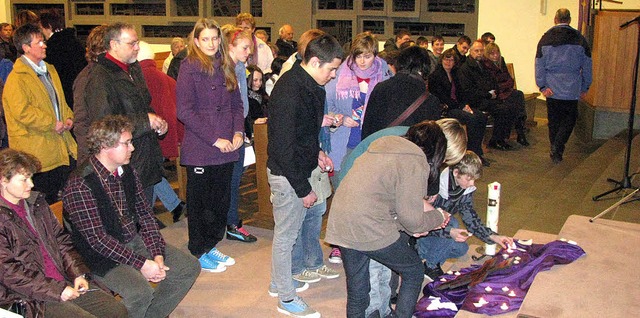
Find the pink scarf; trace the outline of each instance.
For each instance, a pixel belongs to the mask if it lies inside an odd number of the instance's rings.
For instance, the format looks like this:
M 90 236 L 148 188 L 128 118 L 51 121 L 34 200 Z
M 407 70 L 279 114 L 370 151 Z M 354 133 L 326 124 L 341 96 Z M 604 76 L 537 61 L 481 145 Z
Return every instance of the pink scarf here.
M 355 65 L 355 62 L 350 58 L 343 62 L 339 68 L 339 72 L 336 85 L 336 99 L 339 100 L 350 98 L 356 99 L 360 99 L 360 89 L 357 78 L 365 79 L 369 79 L 368 88 L 361 120 L 364 120 L 366 108 L 371 92 L 378 83 L 384 80 L 384 76 L 385 70 L 381 69 L 383 64 L 382 59 L 376 56 L 371 67 L 366 70 L 362 70 Z M 349 66 L 351 63 L 351 69 Z

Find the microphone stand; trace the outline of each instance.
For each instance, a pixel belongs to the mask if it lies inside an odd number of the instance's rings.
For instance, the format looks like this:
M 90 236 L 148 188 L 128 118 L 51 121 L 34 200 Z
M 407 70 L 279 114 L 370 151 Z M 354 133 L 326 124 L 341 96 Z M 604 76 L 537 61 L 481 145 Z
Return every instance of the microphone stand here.
M 593 197 L 593 201 L 597 201 L 604 196 L 614 192 L 618 192 L 624 189 L 636 189 L 631 194 L 626 196 L 609 208 L 591 219 L 590 222 L 591 222 L 618 206 L 624 203 L 638 191 L 638 187 L 633 187 L 631 183 L 631 176 L 629 175 L 630 161 L 631 156 L 636 103 L 638 71 L 638 67 L 640 60 L 640 16 L 639 16 L 621 25 L 620 29 L 626 28 L 629 24 L 636 23 L 638 26 L 638 32 L 636 56 L 634 67 L 633 84 L 632 95 L 628 121 L 628 127 L 627 146 L 625 158 L 625 167 L 623 173 L 623 179 L 619 181 L 609 178 L 606 180 L 617 185 L 617 186 L 610 190 Z

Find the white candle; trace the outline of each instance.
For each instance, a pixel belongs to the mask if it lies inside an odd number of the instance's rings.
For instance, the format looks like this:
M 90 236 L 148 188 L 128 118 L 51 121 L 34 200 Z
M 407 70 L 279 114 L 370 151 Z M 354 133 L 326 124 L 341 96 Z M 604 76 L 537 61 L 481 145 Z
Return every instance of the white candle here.
M 509 291 L 509 288 L 506 286 L 502 288 L 502 291 L 506 292 Z
M 514 291 L 513 290 L 509 292 L 508 296 L 513 297 L 517 296 L 516 295 Z
M 485 291 L 490 292 L 492 291 L 492 288 L 490 286 L 486 286 L 488 287 L 485 287 Z
M 509 309 L 508 305 L 505 303 L 503 303 L 500 307 L 501 309 L 505 311 Z
M 501 186 L 499 182 L 494 182 L 488 185 L 488 192 L 487 215 L 486 224 L 492 231 L 497 232 L 498 230 L 499 208 Z M 495 255 L 496 253 L 497 244 L 485 244 L 485 254 L 490 255 Z

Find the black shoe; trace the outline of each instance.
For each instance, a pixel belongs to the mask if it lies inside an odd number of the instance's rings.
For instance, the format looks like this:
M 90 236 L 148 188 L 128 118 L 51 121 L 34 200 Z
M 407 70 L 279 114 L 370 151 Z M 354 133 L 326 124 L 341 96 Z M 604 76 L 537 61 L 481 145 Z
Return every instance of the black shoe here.
M 242 226 L 242 222 L 239 227 L 235 225 L 227 225 L 227 236 L 226 234 L 227 239 L 231 240 L 235 240 L 243 242 L 251 243 L 257 241 L 257 238 L 253 235 L 248 232 Z
M 479 156 L 483 166 L 485 167 L 489 167 L 491 165 L 489 161 L 482 156 Z
M 525 135 L 526 134 L 518 134 L 517 138 L 517 142 L 521 145 L 526 147 L 530 146 L 530 144 L 527 139 Z
M 490 148 L 496 149 L 498 150 L 505 151 L 513 149 L 513 147 L 507 143 L 503 141 L 494 141 L 492 140 L 486 145 Z
M 174 223 L 178 222 L 183 213 L 184 209 L 186 205 L 185 202 L 180 202 L 178 206 L 171 211 L 171 213 L 173 217 L 173 221 Z
M 439 264 L 435 266 L 437 267 L 432 268 L 428 267 L 426 263 L 424 263 L 424 268 L 425 277 L 427 277 L 434 281 L 439 277 L 443 275 L 444 275 L 444 273 Z
M 562 155 L 556 152 L 550 152 L 550 157 L 552 161 L 554 164 L 558 164 L 563 160 Z

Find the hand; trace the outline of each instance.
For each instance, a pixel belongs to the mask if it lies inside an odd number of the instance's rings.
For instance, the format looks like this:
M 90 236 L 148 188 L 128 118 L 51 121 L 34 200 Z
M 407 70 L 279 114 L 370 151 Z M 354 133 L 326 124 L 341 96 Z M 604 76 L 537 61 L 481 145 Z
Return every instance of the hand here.
M 505 236 L 502 236 L 494 234 L 492 235 L 490 235 L 491 240 L 498 244 L 503 248 L 508 248 L 508 246 L 513 244 L 513 238 Z
M 168 130 L 168 123 L 163 119 L 159 116 L 153 113 L 148 113 L 150 127 L 154 130 L 160 135 L 161 135 L 165 134 Z
M 463 111 L 467 112 L 471 114 L 473 114 L 474 113 L 472 109 L 469 105 L 465 105 L 465 108 L 464 106 Z
M 439 226 L 434 228 L 434 230 L 436 229 L 440 229 L 445 228 L 448 223 L 449 223 L 451 216 L 451 214 L 439 208 L 436 209 L 443 215 L 444 219 L 443 223 Z
M 150 260 L 146 260 L 143 266 L 140 270 L 142 274 L 148 281 L 156 283 L 161 281 L 164 278 L 160 279 L 158 278 L 160 277 L 164 277 L 162 270 L 159 265 L 159 264 L 154 261 Z
M 453 228 L 450 231 L 450 236 L 457 242 L 465 242 L 470 236 L 469 232 L 463 229 Z
M 155 278 L 162 280 L 164 280 L 166 277 L 166 271 L 170 270 L 170 268 L 164 264 L 164 258 L 162 255 L 158 255 L 154 257 L 154 260 L 158 265 L 161 270 L 161 275 L 160 275 Z
M 587 95 L 587 94 L 586 90 L 585 92 L 581 92 L 580 95 L 580 99 L 585 99 Z
M 216 142 L 214 144 L 215 147 L 219 148 L 222 153 L 226 153 L 230 152 L 234 150 L 234 146 L 230 141 L 226 139 L 218 138 Z
M 77 290 L 69 286 L 66 286 L 62 293 L 61 292 L 60 299 L 63 301 L 67 301 L 75 299 L 79 297 L 80 295 Z
M 318 198 L 314 191 L 312 190 L 308 195 L 303 198 L 302 197 L 303 205 L 306 208 L 310 208 L 316 202 Z
M 55 128 L 54 126 L 54 131 L 58 134 L 60 134 L 64 132 L 65 131 L 64 124 L 62 121 L 56 121 Z
M 74 289 L 80 294 L 84 294 L 89 288 L 89 284 L 87 281 L 83 276 L 78 276 L 74 281 Z
M 343 126 L 351 128 L 358 127 L 359 125 L 356 121 L 351 118 L 351 117 L 348 116 L 343 118 Z
M 325 127 L 338 127 L 342 125 L 342 120 L 337 117 L 338 115 L 325 114 L 323 117 L 322 125 L 320 126 Z
M 68 118 L 65 121 L 64 126 L 64 130 L 70 131 L 73 127 L 73 123 L 74 124 L 72 119 Z
M 321 169 L 321 171 L 326 172 L 330 172 L 333 170 L 334 166 L 332 161 L 331 158 L 326 155 L 323 151 L 319 151 L 318 160 L 318 165 Z
M 554 92 L 548 87 L 543 90 L 542 91 L 543 96 L 548 97 L 553 96 L 554 94 Z
M 435 209 L 432 204 L 435 200 L 436 199 L 434 199 L 430 201 L 428 197 L 427 199 L 423 199 L 423 211 L 425 212 L 435 210 Z M 434 196 L 433 196 L 431 197 L 436 197 Z
M 267 121 L 267 117 L 262 117 L 264 118 L 259 118 L 254 121 L 254 124 L 265 124 Z
M 242 146 L 244 145 L 244 134 L 240 133 L 235 133 L 233 137 L 233 139 L 232 143 L 233 149 L 232 151 L 234 151 L 238 149 Z

